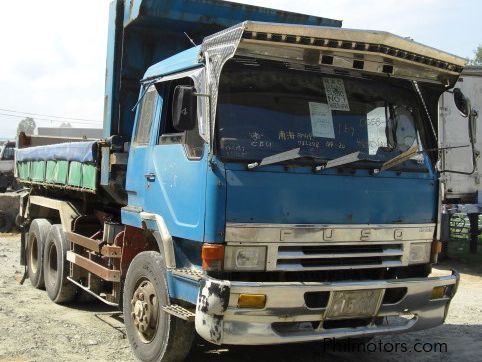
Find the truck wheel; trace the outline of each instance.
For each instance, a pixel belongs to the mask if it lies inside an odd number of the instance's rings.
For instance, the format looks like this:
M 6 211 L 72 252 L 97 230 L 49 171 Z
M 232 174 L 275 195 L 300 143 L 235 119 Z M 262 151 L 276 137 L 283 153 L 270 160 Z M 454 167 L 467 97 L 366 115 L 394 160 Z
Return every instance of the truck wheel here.
M 53 225 L 51 228 L 46 240 L 44 248 L 43 269 L 44 269 L 45 287 L 48 295 L 51 300 L 58 304 L 70 302 L 75 298 L 77 290 L 76 286 L 70 282 L 67 278 L 69 274 L 69 263 L 66 259 L 66 254 L 69 249 L 70 251 L 70 244 L 66 239 L 61 225 Z
M 51 226 L 50 222 L 45 219 L 34 219 L 30 225 L 27 242 L 27 261 L 28 275 L 32 286 L 38 289 L 44 289 L 43 261 L 43 252 L 46 238 Z
M 0 211 L 0 233 L 6 233 L 11 231 L 14 225 L 14 219 L 12 215 L 6 212 Z
M 129 267 L 124 285 L 123 302 L 123 313 L 127 336 L 134 353 L 141 361 L 157 361 L 168 362 L 183 361 L 189 352 L 194 338 L 194 325 L 164 312 L 161 307 L 170 303 L 167 284 L 165 263 L 160 253 L 152 251 L 147 251 L 139 254 L 134 258 Z

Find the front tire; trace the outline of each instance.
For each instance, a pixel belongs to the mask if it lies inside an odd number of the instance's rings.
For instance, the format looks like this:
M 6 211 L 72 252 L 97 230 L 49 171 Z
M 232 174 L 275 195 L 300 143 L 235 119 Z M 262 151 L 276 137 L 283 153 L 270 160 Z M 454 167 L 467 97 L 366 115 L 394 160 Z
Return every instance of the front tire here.
M 51 300 L 58 304 L 71 302 L 75 297 L 77 290 L 76 286 L 70 282 L 67 278 L 69 274 L 69 263 L 66 259 L 66 254 L 69 249 L 70 251 L 70 244 L 66 239 L 61 225 L 53 225 L 50 230 L 45 243 L 43 263 L 44 269 L 45 287 L 48 295 Z
M 147 251 L 139 254 L 132 260 L 127 273 L 124 286 L 123 301 L 123 313 L 127 336 L 134 353 L 141 361 L 148 362 L 154 361 L 171 362 L 183 361 L 189 352 L 194 338 L 194 326 L 185 321 L 171 315 L 163 311 L 162 306 L 170 305 L 166 275 L 166 269 L 164 261 L 160 253 L 152 251 Z
M 43 252 L 46 239 L 51 227 L 51 225 L 49 221 L 45 219 L 34 219 L 30 225 L 27 242 L 27 264 L 29 280 L 34 287 L 38 289 L 44 289 L 43 258 Z

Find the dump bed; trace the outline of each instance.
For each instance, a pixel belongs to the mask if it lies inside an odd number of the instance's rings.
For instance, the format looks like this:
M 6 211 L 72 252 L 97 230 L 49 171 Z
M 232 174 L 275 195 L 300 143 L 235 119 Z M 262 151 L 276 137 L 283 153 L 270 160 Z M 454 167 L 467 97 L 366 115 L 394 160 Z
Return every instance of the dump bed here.
M 44 186 L 83 191 L 94 193 L 97 188 L 99 158 L 98 157 L 99 151 L 102 141 L 85 141 L 83 142 L 70 142 L 17 149 L 15 154 L 16 166 L 16 173 L 19 180 L 25 184 L 39 184 Z
M 113 162 L 125 165 L 125 153 L 116 161 L 108 152 L 104 155 L 100 148 L 111 149 L 113 136 L 119 144 L 130 141 L 135 114 L 132 110 L 138 99 L 141 79 L 148 68 L 152 65 L 192 46 L 187 34 L 199 45 L 206 36 L 246 20 L 341 27 L 341 21 L 216 0 L 114 0 L 110 6 L 105 95 L 104 126 L 104 140 L 80 142 L 72 142 L 68 139 L 60 140 L 41 139 L 21 140 L 24 144 L 16 154 L 16 175 L 23 184 L 47 186 L 53 190 L 69 189 L 97 193 L 100 184 L 108 185 L 118 193 L 122 193 L 123 182 L 108 181 L 101 183 L 100 171 L 103 166 L 109 168 L 111 173 Z M 125 202 L 125 198 L 117 195 L 113 198 L 119 203 Z M 40 145 L 33 148 L 34 141 Z
M 177 53 L 192 47 L 186 33 L 193 39 L 196 44 L 201 44 L 203 38 L 233 25 L 249 20 L 269 22 L 341 27 L 341 21 L 224 1 L 216 0 L 117 0 L 111 3 L 110 15 L 105 96 L 104 129 L 104 138 L 114 135 L 123 136 L 126 141 L 130 140 L 134 118 L 132 110 L 139 96 L 140 81 L 148 67 Z

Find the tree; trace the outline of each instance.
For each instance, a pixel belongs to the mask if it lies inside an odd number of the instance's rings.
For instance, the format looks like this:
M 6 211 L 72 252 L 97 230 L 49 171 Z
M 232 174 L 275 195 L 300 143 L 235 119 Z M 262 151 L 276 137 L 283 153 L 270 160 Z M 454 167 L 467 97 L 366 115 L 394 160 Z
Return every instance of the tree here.
M 72 126 L 70 122 L 62 122 L 59 127 L 62 128 L 72 128 Z
M 469 60 L 469 64 L 472 65 L 482 65 L 482 44 L 478 46 L 476 50 L 474 50 L 474 58 Z
M 23 132 L 28 135 L 32 135 L 33 134 L 36 127 L 36 124 L 33 118 L 29 117 L 27 117 L 19 122 L 17 128 L 17 137 L 22 132 Z

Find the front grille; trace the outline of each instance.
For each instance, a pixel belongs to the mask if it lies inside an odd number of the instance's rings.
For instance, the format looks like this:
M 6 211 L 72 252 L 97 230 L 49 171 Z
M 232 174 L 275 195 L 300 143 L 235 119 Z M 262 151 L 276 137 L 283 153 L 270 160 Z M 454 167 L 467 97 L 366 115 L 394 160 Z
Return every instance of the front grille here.
M 276 268 L 278 270 L 290 271 L 305 270 L 325 270 L 348 269 L 357 269 L 381 267 L 396 267 L 402 265 L 403 249 L 403 244 L 389 243 L 380 244 L 368 243 L 358 244 L 341 245 L 337 244 L 280 246 L 278 248 Z

